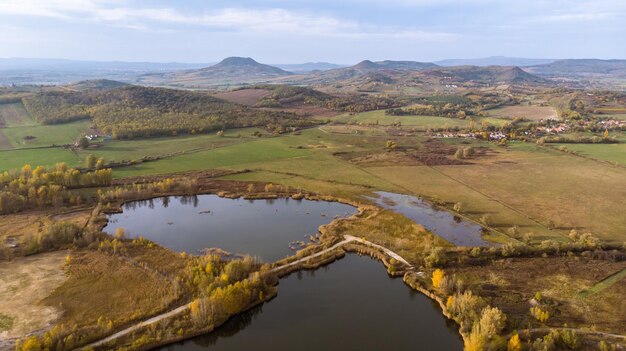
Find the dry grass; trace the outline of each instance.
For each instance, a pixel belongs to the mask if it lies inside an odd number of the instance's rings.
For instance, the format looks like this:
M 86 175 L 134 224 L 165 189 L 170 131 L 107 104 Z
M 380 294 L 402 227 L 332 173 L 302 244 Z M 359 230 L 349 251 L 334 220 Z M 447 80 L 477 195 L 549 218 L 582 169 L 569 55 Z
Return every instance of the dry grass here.
M 59 314 L 59 305 L 53 305 L 44 306 L 40 302 L 56 288 L 61 285 L 66 278 L 64 267 L 66 252 L 54 252 L 16 259 L 9 262 L 0 262 L 0 310 L 0 314 L 12 318 L 12 326 L 7 330 L 0 329 L 0 337 L 14 338 L 46 327 L 56 320 Z
M 152 270 L 141 267 L 130 260 L 96 251 L 81 251 L 72 254 L 71 264 L 69 268 L 69 278 L 50 295 L 44 299 L 44 303 L 49 306 L 61 306 L 63 313 L 60 322 L 69 325 L 77 325 L 84 326 L 95 325 L 99 317 L 112 321 L 116 327 L 137 319 L 146 317 L 164 310 L 179 296 L 175 291 L 171 282 Z M 164 252 L 153 251 L 158 256 Z M 159 248 L 153 249 L 165 251 Z
M 510 326 L 515 329 L 528 327 L 528 323 L 535 327 L 540 327 L 539 323 L 529 317 L 530 301 L 538 291 L 542 293 L 544 301 L 553 301 L 556 305 L 555 310 L 546 325 L 560 328 L 566 324 L 572 327 L 594 327 L 600 331 L 614 333 L 626 333 L 626 305 L 622 304 L 626 296 L 626 284 L 623 280 L 595 295 L 585 298 L 577 297 L 580 291 L 591 287 L 606 276 L 626 266 L 625 262 L 614 262 L 576 257 L 554 257 L 547 258 L 503 259 L 483 266 L 446 269 L 449 274 L 455 274 L 467 284 L 469 289 L 491 300 L 492 304 L 501 308 L 508 315 Z
M 623 229 L 626 224 L 625 211 L 623 200 L 626 196 L 626 190 L 623 186 L 626 172 L 623 168 L 601 164 L 594 161 L 548 150 L 541 150 L 529 145 L 521 145 L 499 150 L 497 154 L 473 160 L 471 165 L 369 167 L 369 172 L 409 191 L 426 197 L 437 198 L 451 204 L 462 202 L 465 208 L 464 213 L 476 220 L 487 213 L 493 218 L 493 226 L 504 232 L 514 224 L 520 227 L 519 240 L 524 233 L 533 232 L 538 240 L 553 238 L 564 240 L 567 233 L 573 228 L 581 232 L 590 232 L 604 240 L 623 243 L 626 239 Z M 547 226 L 551 219 L 557 228 L 550 231 Z
M 508 106 L 487 111 L 490 116 L 502 118 L 509 118 L 522 117 L 534 121 L 550 119 L 558 119 L 557 111 L 554 107 L 546 106 L 540 106 L 517 105 L 513 106 Z
M 386 210 L 373 210 L 369 209 L 364 212 L 362 216 L 355 220 L 351 219 L 339 220 L 325 227 L 329 234 L 340 236 L 347 234 L 364 238 L 369 241 L 386 247 L 397 253 L 410 262 L 417 264 L 421 262 L 420 258 L 428 248 L 436 246 L 452 246 L 447 241 L 431 233 L 422 226 L 399 214 Z

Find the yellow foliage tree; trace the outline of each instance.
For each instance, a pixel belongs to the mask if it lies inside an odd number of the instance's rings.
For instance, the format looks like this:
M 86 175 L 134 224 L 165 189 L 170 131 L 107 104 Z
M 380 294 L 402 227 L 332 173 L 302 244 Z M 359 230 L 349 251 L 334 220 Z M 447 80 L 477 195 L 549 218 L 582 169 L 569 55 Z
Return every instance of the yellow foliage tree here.
M 454 303 L 454 296 L 450 295 L 447 300 L 446 304 L 446 308 L 449 312 L 451 310 Z
M 507 351 L 520 351 L 521 349 L 521 341 L 518 334 L 516 332 L 509 340 L 508 342 Z
M 443 270 L 439 269 L 436 269 L 432 274 L 432 281 L 433 287 L 437 289 L 440 287 L 441 283 L 442 282 L 445 275 Z

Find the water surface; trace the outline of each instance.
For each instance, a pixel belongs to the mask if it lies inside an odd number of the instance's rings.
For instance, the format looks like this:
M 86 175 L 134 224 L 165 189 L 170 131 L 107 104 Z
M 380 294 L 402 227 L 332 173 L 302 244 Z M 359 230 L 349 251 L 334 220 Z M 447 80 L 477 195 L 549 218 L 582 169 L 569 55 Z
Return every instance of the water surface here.
M 482 238 L 483 228 L 479 225 L 456 216 L 447 211 L 437 209 L 418 197 L 409 195 L 386 192 L 375 192 L 380 196 L 377 198 L 369 198 L 376 201 L 378 205 L 403 215 L 420 224 L 433 233 L 458 246 L 488 246 L 492 244 Z
M 400 278 L 390 278 L 382 264 L 368 257 L 360 257 L 355 254 L 349 254 L 344 258 L 315 271 L 300 271 L 280 280 L 278 296 L 268 303 L 233 318 L 210 334 L 161 348 L 162 351 L 202 350 L 221 351 L 287 351 L 352 350 L 356 351 L 383 350 L 414 350 L 445 351 L 462 350 L 462 343 L 456 326 L 445 319 L 438 307 L 431 300 L 407 286 Z
M 289 243 L 295 241 L 308 241 L 308 236 L 317 233 L 319 226 L 331 222 L 335 216 L 347 216 L 357 212 L 352 206 L 334 202 L 298 200 L 287 198 L 267 200 L 253 200 L 221 198 L 215 195 L 200 195 L 188 197 L 166 197 L 145 201 L 127 202 L 123 207 L 123 213 L 109 215 L 109 223 L 105 228 L 105 232 L 113 234 L 118 227 L 122 227 L 130 237 L 142 236 L 159 244 L 178 252 L 199 253 L 202 249 L 218 247 L 234 254 L 250 254 L 259 257 L 268 263 L 292 255 L 294 251 L 289 248 Z

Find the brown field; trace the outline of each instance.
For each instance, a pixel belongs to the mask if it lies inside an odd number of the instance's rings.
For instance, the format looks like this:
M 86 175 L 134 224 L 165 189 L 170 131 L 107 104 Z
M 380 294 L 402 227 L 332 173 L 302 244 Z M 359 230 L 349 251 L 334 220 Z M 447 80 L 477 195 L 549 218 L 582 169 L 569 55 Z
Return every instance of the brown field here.
M 27 257 L 20 258 L 7 262 L 0 262 L 0 311 L 0 315 L 8 316 L 13 319 L 12 327 L 8 330 L 0 330 L 0 341 L 4 338 L 13 338 L 50 326 L 52 322 L 58 318 L 59 313 L 57 305 L 44 306 L 40 302 L 56 288 L 61 285 L 66 278 L 64 271 L 65 258 L 67 254 L 64 250 Z
M 54 222 L 61 221 L 70 222 L 82 227 L 87 223 L 90 215 L 90 210 L 82 208 L 72 212 L 56 214 L 51 216 L 49 211 L 40 210 L 28 211 L 16 214 L 4 215 L 0 223 L 0 247 L 7 245 L 9 246 L 13 243 L 20 242 L 23 237 L 27 235 L 35 234 L 43 230 L 48 225 Z
M 622 302 L 626 296 L 626 283 L 625 279 L 598 293 L 585 298 L 578 298 L 579 292 L 589 288 L 602 279 L 626 267 L 626 263 L 589 259 L 581 257 L 553 257 L 547 258 L 503 259 L 481 266 L 446 269 L 451 274 L 455 274 L 467 284 L 469 289 L 492 300 L 492 304 L 501 308 L 506 314 L 513 329 L 528 328 L 526 324 L 521 322 L 529 317 L 530 301 L 536 292 L 540 292 L 544 299 L 554 301 L 557 305 L 546 325 L 560 328 L 565 324 L 571 327 L 592 326 L 603 332 L 623 334 L 626 330 L 626 305 Z M 533 327 L 540 327 L 541 323 L 534 321 Z M 495 285 L 498 290 L 492 290 Z
M 558 119 L 557 112 L 555 108 L 548 106 L 538 106 L 516 105 L 514 106 L 508 106 L 491 110 L 486 111 L 490 116 L 502 118 L 509 118 L 522 117 L 534 121 L 544 119 Z
M 272 92 L 271 90 L 263 89 L 243 89 L 232 91 L 222 92 L 214 95 L 215 97 L 226 100 L 231 102 L 250 106 L 254 106 L 260 99 L 271 94 Z
M 68 269 L 69 278 L 43 300 L 47 306 L 63 306 L 63 314 L 60 321 L 69 325 L 94 325 L 100 316 L 107 321 L 111 320 L 115 326 L 159 312 L 166 308 L 179 297 L 172 280 L 148 266 L 142 267 L 144 260 L 139 257 L 124 258 L 97 251 L 87 251 L 71 252 L 71 264 Z M 160 254 L 148 255 L 159 257 L 161 265 L 160 269 L 166 270 L 170 266 L 177 263 L 180 256 L 155 246 L 154 250 L 162 250 Z

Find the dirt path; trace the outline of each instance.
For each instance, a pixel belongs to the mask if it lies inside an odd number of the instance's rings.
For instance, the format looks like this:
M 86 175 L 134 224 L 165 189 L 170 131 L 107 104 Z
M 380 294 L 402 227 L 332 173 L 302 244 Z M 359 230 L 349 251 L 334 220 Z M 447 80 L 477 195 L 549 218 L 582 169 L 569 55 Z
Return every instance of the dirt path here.
M 379 249 L 383 251 L 388 255 L 408 266 L 409 268 L 413 269 L 414 267 L 398 254 L 382 246 L 370 242 L 366 240 L 349 235 L 345 235 L 343 240 L 336 244 L 326 249 L 297 260 L 278 267 L 273 268 L 270 272 L 274 273 L 284 269 L 323 255 L 344 245 L 353 242 L 357 242 L 361 244 Z M 186 311 L 190 308 L 190 303 L 188 303 L 169 311 L 138 323 L 135 325 L 111 335 L 103 339 L 77 349 L 75 350 L 81 350 L 90 347 L 96 347 L 134 332 L 143 327 L 159 322 L 163 320 L 177 315 Z

